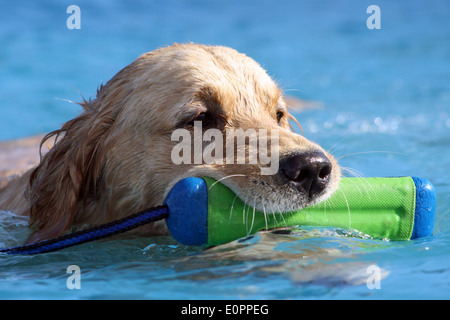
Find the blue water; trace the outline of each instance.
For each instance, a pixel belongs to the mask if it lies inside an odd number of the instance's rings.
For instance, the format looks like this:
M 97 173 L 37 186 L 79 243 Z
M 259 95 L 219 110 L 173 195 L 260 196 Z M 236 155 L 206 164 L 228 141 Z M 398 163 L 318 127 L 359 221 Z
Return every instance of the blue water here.
M 66 8 L 74 2 L 57 0 L 3 2 L 0 12 L 0 140 L 8 140 L 54 130 L 81 111 L 80 107 L 64 100 L 80 101 L 93 96 L 97 87 L 142 53 L 176 42 L 195 42 L 230 46 L 253 57 L 279 82 L 287 94 L 318 102 L 323 108 L 296 114 L 306 137 L 319 143 L 334 153 L 342 166 L 361 176 L 422 176 L 433 182 L 438 193 L 434 236 L 407 242 L 389 242 L 349 236 L 347 231 L 336 229 L 295 228 L 290 235 L 265 233 L 210 250 L 182 246 L 167 237 L 149 238 L 120 237 L 39 256 L 0 256 L 0 298 L 5 299 L 118 299 L 222 299 L 450 299 L 450 293 L 450 70 L 450 2 L 445 0 L 425 1 L 339 1 L 327 0 L 301 1 L 200 1 L 75 1 L 81 8 L 81 30 L 68 30 Z M 2 213 L 0 217 L 0 246 L 11 246 L 25 239 L 28 232 L 25 219 Z M 367 6 L 377 4 L 381 10 L 381 31 L 366 28 Z M 81 289 L 69 290 L 66 285 L 68 265 L 78 265 L 81 270 Z M 379 266 L 382 276 L 380 289 L 368 289 L 369 265 Z

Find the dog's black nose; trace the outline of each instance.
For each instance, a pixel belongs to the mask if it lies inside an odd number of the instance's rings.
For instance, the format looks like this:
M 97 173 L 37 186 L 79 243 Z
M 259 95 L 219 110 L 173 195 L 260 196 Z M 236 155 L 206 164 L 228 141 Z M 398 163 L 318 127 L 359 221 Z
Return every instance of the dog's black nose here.
M 288 157 L 280 162 L 280 171 L 287 179 L 293 182 L 298 190 L 307 194 L 311 198 L 316 194 L 324 190 L 331 177 L 332 165 L 329 159 L 321 152 L 311 152 L 309 153 L 299 154 Z

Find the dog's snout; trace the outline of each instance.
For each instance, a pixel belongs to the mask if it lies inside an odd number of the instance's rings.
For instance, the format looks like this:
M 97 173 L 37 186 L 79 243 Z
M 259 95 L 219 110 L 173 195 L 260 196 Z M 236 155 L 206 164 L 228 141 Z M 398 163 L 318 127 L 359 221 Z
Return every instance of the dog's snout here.
M 331 178 L 332 165 L 329 159 L 321 152 L 309 152 L 311 153 L 297 154 L 292 156 L 280 162 L 280 169 L 282 174 L 289 180 L 293 182 L 298 190 L 307 194 L 310 198 L 324 190 Z

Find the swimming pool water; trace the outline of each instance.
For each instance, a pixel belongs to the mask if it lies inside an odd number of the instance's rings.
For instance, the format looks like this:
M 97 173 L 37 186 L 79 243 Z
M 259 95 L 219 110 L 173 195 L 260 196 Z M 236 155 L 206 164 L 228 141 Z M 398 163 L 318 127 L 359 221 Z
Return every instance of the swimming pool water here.
M 126 1 L 76 1 L 81 10 L 81 30 L 68 30 L 66 8 L 73 2 L 50 0 L 32 2 L 19 0 L 2 4 L 0 18 L 0 141 L 51 131 L 80 112 L 82 108 L 62 100 L 81 101 L 80 93 L 87 98 L 94 96 L 97 87 L 142 53 L 175 42 L 189 41 L 230 46 L 253 57 L 278 81 L 287 94 L 318 102 L 322 108 L 295 113 L 307 137 L 332 151 L 349 176 L 421 176 L 433 182 L 437 193 L 436 219 L 433 237 L 403 242 L 390 242 L 370 239 L 333 228 L 293 228 L 290 234 L 261 233 L 253 237 L 208 250 L 179 245 L 168 237 L 147 238 L 121 236 L 44 255 L 28 256 L 0 256 L 0 299 L 359 299 L 450 299 L 450 174 L 450 30 L 448 1 L 309 1 Z M 0 245 L 4 247 L 18 244 L 27 237 L 26 219 L 0 211 Z M 370 30 L 366 27 L 367 7 L 373 3 L 381 8 L 381 30 Z M 75 264 L 81 269 L 81 289 L 67 289 L 67 268 Z M 379 267 L 381 289 L 370 289 L 367 284 L 372 265 Z

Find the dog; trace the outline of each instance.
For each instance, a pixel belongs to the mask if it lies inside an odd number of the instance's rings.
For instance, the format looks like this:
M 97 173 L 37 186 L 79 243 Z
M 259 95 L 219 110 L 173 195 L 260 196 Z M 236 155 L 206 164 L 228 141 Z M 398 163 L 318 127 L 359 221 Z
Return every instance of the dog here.
M 0 209 L 28 216 L 33 232 L 26 242 L 31 243 L 59 236 L 87 225 L 93 226 L 109 222 L 150 207 L 161 205 L 166 195 L 177 181 L 189 176 L 209 176 L 226 185 L 244 201 L 264 212 L 285 212 L 295 210 L 327 199 L 337 189 L 341 173 L 336 159 L 317 144 L 294 132 L 289 122 L 297 120 L 288 112 L 282 91 L 261 66 L 251 58 L 228 47 L 186 43 L 164 47 L 142 55 L 115 75 L 111 80 L 99 87 L 95 98 L 80 103 L 84 110 L 79 116 L 63 124 L 61 128 L 44 136 L 40 145 L 50 144 L 48 152 L 41 155 L 40 164 L 0 186 Z M 279 162 L 275 175 L 261 175 L 261 164 L 233 163 L 188 163 L 174 164 L 170 156 L 176 143 L 170 136 L 177 129 L 194 130 L 194 123 L 200 123 L 203 131 L 213 127 L 223 133 L 224 141 L 227 142 L 227 132 L 233 129 L 263 129 L 277 133 L 277 143 L 268 143 L 278 152 Z M 169 234 L 164 221 L 157 221 L 143 230 L 148 236 Z

